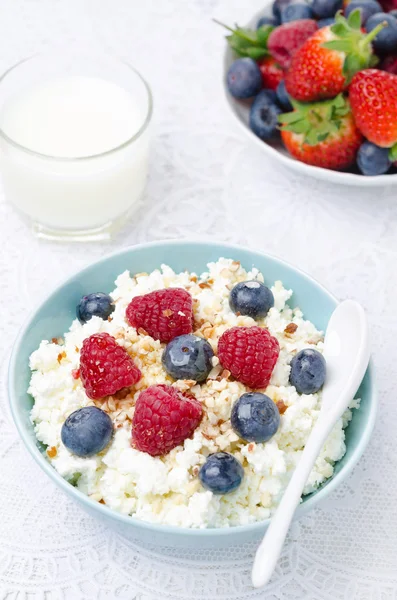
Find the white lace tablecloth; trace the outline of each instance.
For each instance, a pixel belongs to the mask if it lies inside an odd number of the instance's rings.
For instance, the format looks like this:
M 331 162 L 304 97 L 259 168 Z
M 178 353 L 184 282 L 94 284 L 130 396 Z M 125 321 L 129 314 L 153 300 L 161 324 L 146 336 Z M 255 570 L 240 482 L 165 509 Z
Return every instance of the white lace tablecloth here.
M 145 206 L 113 243 L 96 245 L 61 245 L 38 242 L 0 196 L 0 359 L 1 363 L 0 464 L 0 600 L 193 600 L 242 599 L 289 600 L 397 600 L 397 370 L 396 366 L 397 198 L 390 190 L 368 191 L 332 186 L 296 175 L 265 159 L 260 150 L 249 143 L 228 113 L 221 90 L 221 57 L 224 33 L 210 21 L 213 15 L 228 22 L 243 21 L 262 6 L 259 0 L 3 0 L 0 10 L 0 67 L 2 71 L 21 58 L 56 43 L 98 44 L 128 58 L 150 80 L 155 100 L 155 134 Z M 148 240 L 183 237 L 232 241 L 274 253 L 304 268 L 341 298 L 354 297 L 364 304 L 371 320 L 374 356 L 378 372 L 381 407 L 376 430 L 367 451 L 349 480 L 320 508 L 294 526 L 275 576 L 266 591 L 254 591 L 249 580 L 250 561 L 231 548 L 227 562 L 219 554 L 192 562 L 171 553 L 167 559 L 133 546 L 86 514 L 58 490 L 28 455 L 18 438 L 8 410 L 5 383 L 10 348 L 19 326 L 32 306 L 60 280 L 88 262 L 118 248 Z

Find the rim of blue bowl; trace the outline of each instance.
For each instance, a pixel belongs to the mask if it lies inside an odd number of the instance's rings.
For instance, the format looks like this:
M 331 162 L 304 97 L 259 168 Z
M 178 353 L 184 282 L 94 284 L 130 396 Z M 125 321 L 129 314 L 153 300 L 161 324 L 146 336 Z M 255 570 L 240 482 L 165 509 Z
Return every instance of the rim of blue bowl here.
M 27 433 L 15 405 L 15 395 L 12 383 L 16 370 L 16 358 L 19 347 L 30 324 L 35 318 L 43 303 L 47 301 L 61 288 L 69 283 L 78 275 L 83 274 L 94 266 L 99 266 L 110 258 L 124 254 L 128 254 L 132 249 L 137 250 L 150 247 L 198 245 L 217 247 L 223 251 L 226 247 L 230 252 L 244 250 L 268 258 L 281 265 L 287 266 L 301 275 L 303 279 L 313 282 L 319 287 L 324 294 L 337 303 L 338 299 L 313 277 L 290 263 L 274 255 L 239 245 L 234 244 L 195 240 L 161 240 L 128 247 L 109 254 L 77 271 L 52 289 L 45 299 L 41 300 L 25 321 L 20 330 L 14 343 L 9 363 L 8 378 L 8 391 L 10 407 L 13 419 L 19 434 L 25 446 L 36 462 L 57 485 L 69 495 L 107 519 L 111 518 L 121 524 L 152 532 L 181 536 L 208 537 L 260 531 L 270 524 L 270 518 L 250 524 L 219 528 L 194 529 L 147 522 L 130 515 L 124 515 L 110 508 L 91 499 L 63 478 L 47 460 L 36 445 L 32 448 L 27 439 Z M 378 398 L 376 387 L 373 375 L 373 363 L 371 359 L 368 369 L 371 375 L 371 399 L 369 415 L 358 446 L 350 457 L 349 462 L 322 487 L 311 495 L 305 502 L 297 507 L 296 515 L 297 519 L 324 499 L 346 479 L 361 457 L 369 441 L 376 421 Z

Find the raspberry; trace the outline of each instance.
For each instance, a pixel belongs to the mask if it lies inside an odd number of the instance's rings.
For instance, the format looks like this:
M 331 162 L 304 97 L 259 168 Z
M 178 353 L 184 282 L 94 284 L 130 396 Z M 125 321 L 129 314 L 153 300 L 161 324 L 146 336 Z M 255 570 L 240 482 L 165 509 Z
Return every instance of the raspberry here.
M 140 451 L 146 452 L 152 456 L 164 455 L 190 437 L 202 419 L 202 407 L 199 401 L 194 398 L 185 396 L 174 387 L 167 385 L 156 385 L 148 388 L 140 394 L 136 403 L 132 424 L 132 436 L 133 446 Z
M 163 342 L 168 342 L 179 335 L 191 333 L 193 324 L 193 316 L 192 299 L 190 295 L 186 290 L 178 288 L 168 288 L 133 298 L 126 310 L 126 317 L 129 324 L 136 328 L 142 328 L 152 337 Z
M 107 333 L 95 334 L 84 340 L 81 351 L 80 364 L 80 376 L 87 396 L 92 399 L 100 399 L 113 394 L 123 388 L 131 386 L 138 382 L 141 377 L 141 372 L 136 366 L 126 350 L 117 343 L 115 338 Z
M 277 339 L 272 336 L 268 330 L 257 326 L 252 327 L 234 327 L 225 331 L 219 340 L 218 347 L 218 357 L 223 367 L 231 372 L 231 373 L 237 380 L 253 389 L 267 388 L 279 354 L 279 345 Z
M 309 19 L 303 19 L 301 20 L 288 22 L 274 29 L 271 33 L 268 40 L 268 47 L 269 51 L 275 60 L 279 63 L 282 68 L 288 69 L 293 55 L 302 45 L 307 39 L 317 31 L 318 26 L 316 21 Z

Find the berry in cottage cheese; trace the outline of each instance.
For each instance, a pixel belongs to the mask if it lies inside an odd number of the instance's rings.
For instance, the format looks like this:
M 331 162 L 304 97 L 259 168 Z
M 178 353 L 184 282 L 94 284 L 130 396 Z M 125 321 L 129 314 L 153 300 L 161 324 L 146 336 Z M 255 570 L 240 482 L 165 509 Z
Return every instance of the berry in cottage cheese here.
M 233 406 L 231 414 L 231 424 L 235 432 L 244 440 L 250 442 L 267 442 L 274 436 L 278 429 L 280 424 L 280 414 L 278 406 L 267 396 L 259 392 L 250 392 L 242 395 Z
M 209 456 L 200 470 L 199 475 L 200 480 L 203 486 L 215 494 L 221 495 L 230 493 L 237 489 L 240 485 L 244 476 L 244 470 L 241 464 L 235 457 L 228 453 L 224 452 L 218 452 Z
M 141 393 L 136 402 L 132 425 L 132 446 L 153 456 L 164 456 L 191 436 L 202 419 L 202 405 L 198 400 L 189 397 L 170 385 L 151 386 Z
M 203 338 L 189 334 L 178 336 L 169 342 L 163 353 L 162 362 L 164 368 L 170 376 L 177 380 L 193 380 L 198 382 L 202 382 L 206 380 L 212 368 L 212 361 L 214 353 L 210 344 Z
M 87 406 L 75 411 L 67 418 L 62 427 L 61 432 L 61 438 L 62 442 L 69 451 L 80 457 L 88 457 L 96 454 L 102 451 L 108 446 L 113 434 L 113 424 L 109 415 L 102 410 L 94 406 Z
M 325 360 L 321 353 L 313 349 L 304 349 L 294 356 L 291 361 L 291 365 L 290 382 L 300 394 L 311 394 L 320 390 L 324 383 L 326 375 L 326 365 Z
M 32 374 L 29 391 L 34 400 L 31 416 L 37 438 L 46 446 L 48 459 L 56 470 L 83 493 L 117 511 L 149 522 L 196 528 L 234 526 L 267 519 L 276 508 L 318 417 L 321 407 L 321 391 L 301 395 L 290 381 L 291 361 L 301 350 L 310 349 L 323 353 L 323 336 L 310 321 L 304 319 L 301 311 L 288 305 L 292 293 L 278 281 L 271 285 L 257 269 L 246 270 L 235 260 L 222 258 L 208 265 L 208 270 L 201 275 L 189 272 L 176 273 L 165 265 L 150 273 L 123 273 L 117 278 L 115 290 L 110 294 L 115 309 L 106 320 L 95 315 L 85 323 L 75 320 L 62 339 L 42 342 L 30 359 Z M 226 348 L 242 369 L 244 356 L 250 359 L 252 352 L 251 343 L 262 350 L 259 367 L 265 366 L 267 375 L 264 387 L 255 391 L 267 396 L 279 410 L 280 422 L 275 434 L 266 442 L 248 441 L 233 429 L 231 422 L 232 410 L 241 397 L 253 392 L 237 373 L 232 373 L 219 350 L 219 342 L 226 333 L 226 340 L 234 328 L 241 331 L 245 355 L 233 345 L 240 336 L 233 333 Z M 176 428 L 165 429 L 174 443 L 151 454 L 137 446 L 132 424 L 138 420 L 139 401 L 155 387 L 164 386 L 168 396 L 177 397 L 179 407 L 189 400 L 197 408 L 189 414 L 190 424 L 179 441 L 173 438 Z M 85 384 L 83 345 L 97 335 L 105 337 L 115 351 L 119 348 L 128 364 L 130 359 L 141 375 L 125 383 L 123 368 L 117 390 L 108 390 L 106 377 L 103 388 L 98 389 L 96 377 L 90 383 L 98 391 L 93 398 Z M 62 429 L 70 414 L 86 407 L 95 407 L 108 414 L 113 424 L 113 435 L 107 446 L 92 456 L 80 457 L 62 443 Z M 213 353 L 210 371 L 202 383 L 190 378 L 176 379 L 167 372 L 162 361 L 166 346 L 179 334 L 181 324 L 191 329 L 181 334 L 194 334 L 210 345 Z M 304 492 L 309 494 L 333 474 L 334 465 L 345 453 L 344 430 L 353 415 L 349 409 L 332 431 L 313 468 Z M 255 319 L 250 316 L 235 313 L 230 306 L 230 292 L 239 282 L 264 281 L 273 294 L 274 304 L 265 316 Z M 243 475 L 233 491 L 218 493 L 202 483 L 199 475 L 204 465 L 218 453 L 227 453 L 242 470 Z M 143 322 L 133 324 L 128 315 L 133 298 L 138 298 L 139 314 Z M 180 297 L 184 290 L 182 316 L 173 310 L 171 299 Z M 168 402 L 159 402 L 159 409 L 166 410 Z M 254 366 L 249 373 L 255 373 L 258 366 L 254 355 Z M 351 407 L 358 408 L 358 400 Z
M 270 308 L 274 306 L 274 298 L 271 290 L 262 283 L 258 281 L 248 281 L 246 282 L 241 282 L 234 286 L 230 294 L 230 306 L 233 312 L 253 317 L 255 319 L 265 317 Z
M 76 309 L 76 313 L 77 317 L 81 323 L 84 323 L 91 319 L 93 316 L 97 316 L 103 319 L 108 319 L 114 310 L 114 306 L 112 298 L 107 294 L 99 292 L 97 293 L 92 293 L 82 297 Z

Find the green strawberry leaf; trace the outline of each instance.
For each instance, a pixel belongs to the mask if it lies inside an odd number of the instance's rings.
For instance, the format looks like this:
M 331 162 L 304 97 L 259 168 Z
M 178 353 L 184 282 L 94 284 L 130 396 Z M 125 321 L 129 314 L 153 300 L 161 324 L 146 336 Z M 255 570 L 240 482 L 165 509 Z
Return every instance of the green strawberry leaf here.
M 278 116 L 278 118 L 279 122 L 287 124 L 291 124 L 302 120 L 302 115 L 295 111 L 293 112 L 285 113 Z
M 363 63 L 361 58 L 355 54 L 348 54 L 345 59 L 343 66 L 343 73 L 347 79 L 349 81 L 357 71 L 361 71 L 364 67 Z
M 307 121 L 303 120 L 299 120 L 301 121 L 285 125 L 286 129 L 288 130 L 298 134 L 303 134 L 301 133 L 307 134 L 310 129 L 310 125 Z
M 353 29 L 360 30 L 361 28 L 361 13 L 360 9 L 356 8 L 358 9 L 353 10 L 350 14 L 347 21 L 349 26 Z
M 350 106 L 343 94 L 339 94 L 335 99 L 311 103 L 302 103 L 293 101 L 294 111 L 280 115 L 279 120 L 282 125 L 281 129 L 304 135 L 304 141 L 302 142 L 313 146 L 327 140 L 330 135 L 338 135 L 338 131 L 343 127 L 346 115 L 350 112 Z
M 257 60 L 267 55 L 269 55 L 269 52 L 265 49 L 251 46 L 245 49 L 246 56 L 247 56 L 255 60 Z
M 396 162 L 397 160 L 397 144 L 394 144 L 396 145 L 392 146 L 389 152 L 389 158 L 392 162 Z
M 240 28 L 237 24 L 234 29 L 214 19 L 215 22 L 228 30 L 232 35 L 225 36 L 231 48 L 240 56 L 247 56 L 256 60 L 269 54 L 267 47 L 267 42 L 270 34 L 273 29 L 270 25 L 266 26 L 262 26 L 259 30 L 255 31 L 247 28 Z
M 274 27 L 270 25 L 263 25 L 258 29 L 256 33 L 257 35 L 257 39 L 260 45 L 266 48 L 267 48 L 268 39 L 271 33 L 274 29 Z
M 345 37 L 349 34 L 350 30 L 348 26 L 344 23 L 338 22 L 331 26 L 331 32 L 341 38 Z
M 318 135 L 317 140 L 318 138 L 318 142 L 321 142 L 326 140 L 329 135 L 329 134 L 330 133 L 326 132 L 323 134 Z
M 373 67 L 377 65 L 379 62 L 379 58 L 375 55 L 370 56 L 369 67 Z
M 331 50 L 335 50 L 341 52 L 347 53 L 351 52 L 352 48 L 352 43 L 351 41 L 346 39 L 346 40 L 341 39 L 339 40 L 334 40 L 326 42 L 322 45 L 323 47 Z
M 310 129 L 307 133 L 304 142 L 309 145 L 314 146 L 318 144 L 319 140 L 318 135 L 314 129 Z

